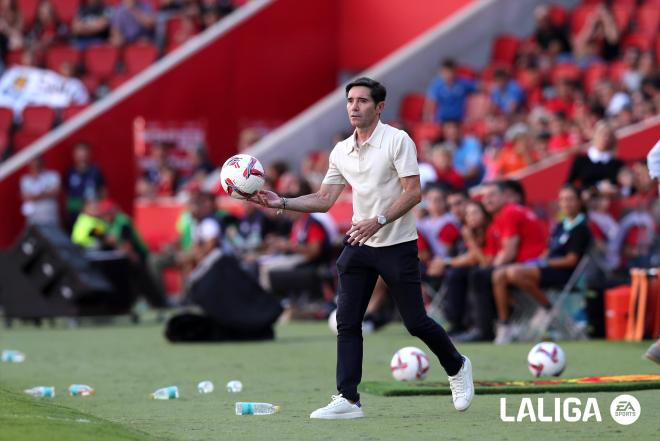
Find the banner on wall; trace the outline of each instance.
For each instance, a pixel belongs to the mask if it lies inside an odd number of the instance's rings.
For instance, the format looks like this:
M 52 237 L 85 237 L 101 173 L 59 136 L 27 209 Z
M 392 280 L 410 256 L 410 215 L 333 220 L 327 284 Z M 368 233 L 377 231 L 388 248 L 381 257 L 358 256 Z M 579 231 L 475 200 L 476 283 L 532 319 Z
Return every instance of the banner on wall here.
M 185 172 L 191 168 L 191 158 L 195 151 L 206 148 L 207 132 L 205 120 L 168 121 L 148 120 L 142 117 L 136 117 L 133 124 L 133 132 L 135 155 L 142 170 L 152 164 L 151 149 L 158 144 L 167 147 L 170 164 L 178 171 Z
M 23 66 L 14 66 L 5 71 L 0 80 L 0 107 L 7 107 L 13 110 L 16 119 L 20 119 L 20 115 L 25 107 L 31 105 L 40 105 L 58 108 L 62 108 L 74 104 L 85 104 L 89 102 L 89 95 L 84 85 L 79 79 L 65 77 L 49 70 Z

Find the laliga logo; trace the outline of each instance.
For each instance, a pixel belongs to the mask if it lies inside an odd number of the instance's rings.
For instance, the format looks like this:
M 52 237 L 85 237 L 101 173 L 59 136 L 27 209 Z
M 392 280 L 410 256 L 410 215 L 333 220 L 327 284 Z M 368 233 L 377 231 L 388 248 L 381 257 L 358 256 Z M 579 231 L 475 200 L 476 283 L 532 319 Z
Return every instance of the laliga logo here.
M 521 400 L 518 412 L 515 416 L 507 414 L 507 399 L 503 397 L 500 401 L 500 419 L 504 422 L 522 422 L 526 420 L 533 422 L 558 422 L 562 421 L 569 422 L 588 422 L 592 420 L 602 423 L 602 418 L 597 400 L 589 397 L 583 407 L 580 399 L 573 397 L 564 399 L 554 398 L 553 412 L 546 412 L 543 398 L 538 398 L 536 408 L 531 398 L 525 397 Z M 612 402 L 610 408 L 610 413 L 614 421 L 622 425 L 631 425 L 639 418 L 641 411 L 641 405 L 635 397 L 626 394 L 617 396 Z

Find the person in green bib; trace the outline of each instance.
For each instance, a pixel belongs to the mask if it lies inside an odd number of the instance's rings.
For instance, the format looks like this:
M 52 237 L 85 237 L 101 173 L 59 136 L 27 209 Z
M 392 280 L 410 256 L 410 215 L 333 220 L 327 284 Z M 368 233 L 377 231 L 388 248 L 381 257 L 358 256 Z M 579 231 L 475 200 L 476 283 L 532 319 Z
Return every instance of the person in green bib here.
M 107 225 L 103 238 L 104 245 L 124 252 L 129 259 L 131 271 L 131 281 L 137 292 L 143 295 L 152 307 L 158 308 L 167 307 L 167 301 L 164 293 L 152 278 L 148 270 L 147 261 L 149 254 L 148 248 L 129 216 L 120 210 L 116 204 L 107 198 L 98 202 L 98 209 L 100 217 Z

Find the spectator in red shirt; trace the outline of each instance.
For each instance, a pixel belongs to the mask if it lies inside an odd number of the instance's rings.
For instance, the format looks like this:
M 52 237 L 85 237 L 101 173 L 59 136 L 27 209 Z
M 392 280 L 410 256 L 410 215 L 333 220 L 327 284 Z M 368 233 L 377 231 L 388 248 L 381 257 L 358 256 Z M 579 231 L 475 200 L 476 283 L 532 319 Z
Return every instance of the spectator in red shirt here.
M 565 116 L 572 117 L 575 110 L 575 99 L 576 101 L 575 87 L 571 80 L 564 78 L 559 78 L 555 83 L 553 90 L 554 92 L 554 96 L 550 98 L 544 103 L 544 107 L 552 113 L 563 112 Z
M 465 182 L 463 178 L 453 167 L 453 157 L 451 149 L 443 144 L 440 144 L 433 147 L 431 154 L 431 162 L 435 169 L 437 177 L 437 181 L 446 185 L 454 189 L 460 189 L 465 188 Z
M 551 135 L 548 144 L 548 149 L 550 153 L 554 153 L 566 150 L 577 144 L 569 130 L 567 118 L 565 113 L 560 111 L 561 112 L 555 112 L 551 117 L 549 126 Z

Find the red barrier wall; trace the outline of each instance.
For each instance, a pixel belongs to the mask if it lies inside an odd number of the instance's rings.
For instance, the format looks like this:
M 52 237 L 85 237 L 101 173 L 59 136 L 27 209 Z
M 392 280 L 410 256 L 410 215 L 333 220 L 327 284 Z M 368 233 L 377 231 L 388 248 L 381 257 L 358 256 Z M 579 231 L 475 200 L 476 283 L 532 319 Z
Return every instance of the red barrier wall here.
M 340 5 L 339 44 L 339 64 L 342 69 L 350 71 L 358 71 L 366 69 L 387 55 L 472 2 L 474 0 L 417 0 L 410 2 L 395 0 L 341 0 Z
M 519 178 L 526 191 L 529 203 L 542 203 L 556 200 L 559 189 L 566 180 L 574 156 L 570 156 L 561 161 Z M 617 156 L 625 161 L 633 161 L 645 158 L 650 150 L 660 138 L 660 123 L 658 124 L 650 125 L 636 132 L 620 138 L 617 147 Z

